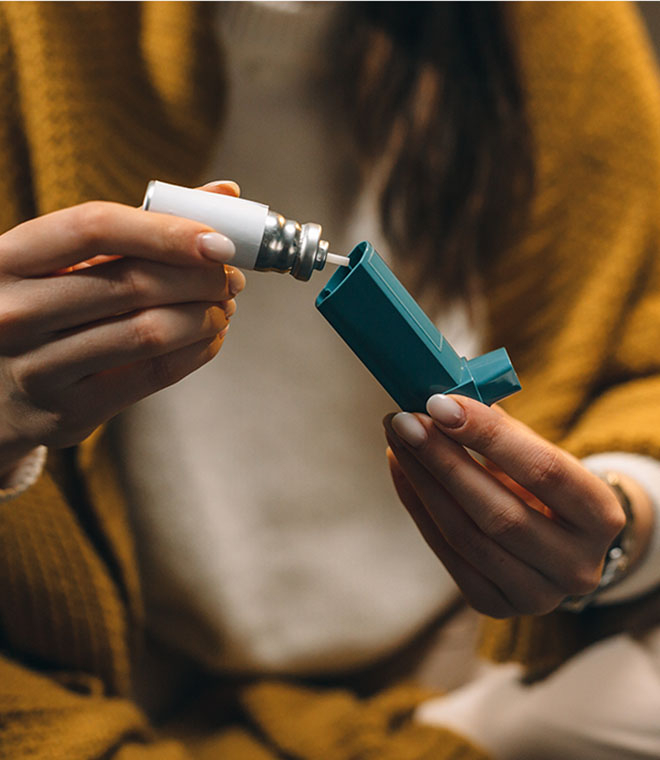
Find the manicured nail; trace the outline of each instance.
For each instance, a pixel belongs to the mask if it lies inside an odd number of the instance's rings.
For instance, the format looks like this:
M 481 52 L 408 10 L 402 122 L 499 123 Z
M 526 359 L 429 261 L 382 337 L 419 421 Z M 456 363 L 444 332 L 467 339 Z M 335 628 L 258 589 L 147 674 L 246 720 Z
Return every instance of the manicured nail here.
M 424 427 L 417 417 L 410 413 L 397 413 L 391 420 L 391 425 L 395 433 L 412 447 L 417 448 L 427 441 L 427 433 Z
M 238 294 L 245 287 L 246 281 L 245 277 L 241 271 L 233 267 L 227 267 L 226 269 L 228 289 L 230 296 L 232 297 Z
M 231 261 L 234 256 L 236 251 L 234 243 L 227 237 L 217 232 L 207 232 L 198 236 L 198 247 L 201 253 L 207 258 L 213 261 L 221 263 L 227 263 Z
M 452 398 L 443 394 L 435 394 L 428 399 L 426 407 L 428 414 L 437 422 L 444 426 L 451 428 L 459 427 L 464 422 L 466 417 L 464 408 Z
M 224 186 L 228 186 L 232 188 L 236 196 L 240 196 L 241 192 L 240 187 L 235 181 L 229 180 L 215 180 L 210 182 L 205 183 L 202 187 L 205 188 L 209 188 L 220 185 Z

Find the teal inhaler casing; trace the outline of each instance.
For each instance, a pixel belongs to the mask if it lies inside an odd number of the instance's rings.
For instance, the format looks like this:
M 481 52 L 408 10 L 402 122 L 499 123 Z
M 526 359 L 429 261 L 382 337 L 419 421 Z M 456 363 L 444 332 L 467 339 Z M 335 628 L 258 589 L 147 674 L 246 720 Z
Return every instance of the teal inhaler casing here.
M 357 245 L 349 254 L 350 266 L 338 268 L 316 299 L 317 308 L 401 408 L 409 412 L 424 412 L 428 398 L 435 393 L 454 393 L 471 397 L 489 405 L 520 390 L 521 386 L 505 348 L 500 348 L 470 360 L 459 356 L 388 267 L 370 243 L 365 241 Z

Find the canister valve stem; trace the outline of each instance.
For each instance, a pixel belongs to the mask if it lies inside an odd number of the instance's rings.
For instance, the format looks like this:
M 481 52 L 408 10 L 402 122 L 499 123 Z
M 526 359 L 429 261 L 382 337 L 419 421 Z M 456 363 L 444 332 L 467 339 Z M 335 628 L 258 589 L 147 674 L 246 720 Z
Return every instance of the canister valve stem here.
M 328 252 L 326 258 L 327 263 L 336 265 L 341 266 L 350 266 L 350 259 L 346 256 L 341 255 Z

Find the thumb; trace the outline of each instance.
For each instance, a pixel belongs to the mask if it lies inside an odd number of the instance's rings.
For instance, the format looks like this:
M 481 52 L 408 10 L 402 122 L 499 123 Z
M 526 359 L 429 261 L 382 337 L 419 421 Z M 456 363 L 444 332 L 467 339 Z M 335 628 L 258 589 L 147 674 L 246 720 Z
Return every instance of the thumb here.
M 241 192 L 240 186 L 233 180 L 214 180 L 203 185 L 197 189 L 219 194 L 229 195 L 240 198 Z

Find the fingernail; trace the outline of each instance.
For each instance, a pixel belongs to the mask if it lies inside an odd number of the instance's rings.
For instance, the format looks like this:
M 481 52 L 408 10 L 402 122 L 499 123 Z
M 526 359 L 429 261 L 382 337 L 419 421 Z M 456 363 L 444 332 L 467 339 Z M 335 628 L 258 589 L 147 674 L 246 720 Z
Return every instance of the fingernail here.
M 198 236 L 198 247 L 200 252 L 207 258 L 213 261 L 221 263 L 227 263 L 231 261 L 234 256 L 236 251 L 234 243 L 228 237 L 217 232 L 207 232 Z
M 231 180 L 216 180 L 205 183 L 202 187 L 208 188 L 220 185 L 232 187 L 236 196 L 240 196 L 241 192 L 240 186 L 235 181 Z
M 227 267 L 226 269 L 228 289 L 230 296 L 235 296 L 245 287 L 246 281 L 245 277 L 241 271 L 233 267 Z
M 428 413 L 434 420 L 442 425 L 450 428 L 459 427 L 465 420 L 466 416 L 463 407 L 453 399 L 443 394 L 435 394 L 428 399 L 426 407 Z
M 410 413 L 397 413 L 392 419 L 391 424 L 393 429 L 396 434 L 411 446 L 415 448 L 420 447 L 427 439 L 427 433 L 424 427 L 417 417 Z

